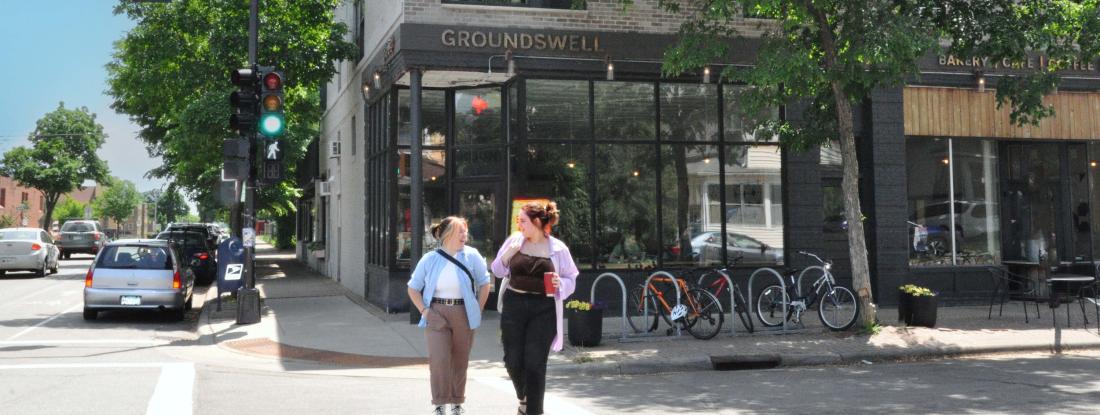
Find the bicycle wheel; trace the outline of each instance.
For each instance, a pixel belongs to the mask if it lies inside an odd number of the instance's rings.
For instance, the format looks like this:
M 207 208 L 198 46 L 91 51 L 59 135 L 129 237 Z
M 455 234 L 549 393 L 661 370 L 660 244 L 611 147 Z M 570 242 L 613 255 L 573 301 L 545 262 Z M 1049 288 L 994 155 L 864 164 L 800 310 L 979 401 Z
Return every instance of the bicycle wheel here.
M 716 336 L 720 331 L 724 320 L 724 316 L 721 304 L 718 299 L 711 293 L 699 288 L 691 288 L 687 294 L 690 299 L 687 303 L 689 309 L 688 313 L 684 318 L 684 324 L 687 331 L 693 336 L 702 340 L 707 340 Z
M 779 285 L 772 285 L 767 287 L 759 294 L 756 302 L 757 314 L 760 322 L 766 327 L 773 327 L 782 325 L 787 316 L 788 311 L 784 304 L 789 305 L 790 301 L 789 297 Z
M 734 298 L 735 304 L 732 305 L 739 318 L 743 325 L 749 333 L 754 333 L 754 325 L 751 313 L 751 309 L 739 287 L 735 285 L 733 288 L 734 290 Z
M 825 293 L 819 301 L 818 314 L 823 324 L 830 329 L 836 331 L 845 330 L 852 326 L 858 318 L 859 312 L 859 303 L 852 291 L 844 287 L 834 286 L 830 292 Z
M 655 299 L 652 295 L 646 296 L 645 300 L 649 304 L 647 310 L 643 306 L 642 300 L 643 294 L 643 286 L 637 286 L 631 292 L 628 298 L 627 311 L 627 318 L 628 322 L 633 329 L 635 333 L 649 332 L 656 331 L 658 324 L 658 318 L 659 310 Z

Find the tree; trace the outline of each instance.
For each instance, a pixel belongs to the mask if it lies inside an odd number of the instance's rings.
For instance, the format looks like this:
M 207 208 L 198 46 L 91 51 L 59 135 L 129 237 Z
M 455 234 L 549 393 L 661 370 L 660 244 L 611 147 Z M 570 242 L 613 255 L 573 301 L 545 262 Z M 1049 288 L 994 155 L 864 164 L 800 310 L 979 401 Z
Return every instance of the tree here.
M 82 218 L 84 215 L 85 204 L 77 200 L 69 198 L 66 198 L 56 206 L 54 213 L 56 217 L 62 220 L 69 218 Z
M 189 208 L 184 199 L 174 184 L 171 184 L 166 190 L 154 189 L 143 194 L 145 200 L 150 203 L 156 205 L 153 213 L 155 216 L 153 219 L 155 223 L 162 224 L 177 222 L 179 218 L 185 215 L 189 212 Z
M 125 180 L 115 180 L 113 184 L 104 191 L 93 203 L 93 209 L 98 217 L 113 219 L 117 230 L 122 222 L 132 214 L 141 201 L 141 197 L 133 183 Z
M 779 135 L 785 148 L 796 150 L 815 148 L 834 138 L 839 140 L 843 166 L 843 190 L 854 287 L 861 303 L 864 326 L 874 324 L 875 318 L 859 194 L 859 176 L 853 127 L 853 103 L 860 103 L 878 88 L 897 86 L 917 75 L 917 59 L 946 47 L 953 54 L 1017 60 L 1032 52 L 1043 53 L 1055 62 L 1092 61 L 1100 48 L 1100 38 L 1094 34 L 1100 26 L 1100 5 L 1097 0 L 947 0 L 876 0 L 852 1 L 789 0 L 657 0 L 664 9 L 673 13 L 688 12 L 678 43 L 666 51 L 662 71 L 674 76 L 725 58 L 745 15 L 768 20 L 753 28 L 764 31 L 754 67 L 729 67 L 721 72 L 722 79 L 747 83 L 750 87 L 743 98 L 750 113 L 797 102 L 807 103 L 802 123 L 795 125 L 782 120 L 759 119 L 754 124 Z M 1035 123 L 1054 112 L 1042 103 L 1042 96 L 1054 90 L 1059 82 L 1056 65 L 1005 77 L 996 84 L 998 105 L 1011 105 L 1013 121 L 1019 124 Z M 627 7 L 632 0 L 619 0 Z
M 248 8 L 246 2 L 230 0 L 197 0 L 156 4 L 120 1 L 114 12 L 135 20 L 136 26 L 116 43 L 114 59 L 108 65 L 108 93 L 114 97 L 113 109 L 130 116 L 141 128 L 140 138 L 145 142 L 151 156 L 163 158 L 163 166 L 148 173 L 151 177 L 174 178 L 180 190 L 205 207 L 214 202 L 220 179 L 222 138 L 233 136 L 227 122 L 231 109 L 227 98 L 234 88 L 227 77 L 231 70 L 247 66 L 248 35 Z M 335 63 L 356 56 L 355 45 L 346 41 L 347 26 L 333 22 L 334 10 L 343 0 L 300 1 L 288 0 L 266 0 L 260 11 L 259 63 L 277 65 L 286 75 L 285 99 L 288 130 L 282 141 L 287 180 L 275 186 L 262 188 L 257 194 L 257 205 L 263 213 L 280 216 L 293 214 L 294 201 L 301 193 L 293 184 L 296 169 L 310 139 L 317 136 L 321 112 L 318 91 L 335 73 Z
M 97 156 L 97 152 L 104 142 L 106 137 L 102 126 L 95 121 L 95 117 L 85 106 L 78 109 L 66 109 L 62 101 L 57 109 L 47 114 L 37 121 L 35 130 L 28 137 L 31 147 L 18 146 L 5 153 L 0 161 L 0 174 L 10 177 L 23 186 L 37 189 L 42 192 L 45 200 L 45 212 L 40 225 L 47 230 L 52 222 L 53 212 L 60 197 L 74 190 L 86 180 L 103 181 L 108 179 L 108 168 L 105 162 Z

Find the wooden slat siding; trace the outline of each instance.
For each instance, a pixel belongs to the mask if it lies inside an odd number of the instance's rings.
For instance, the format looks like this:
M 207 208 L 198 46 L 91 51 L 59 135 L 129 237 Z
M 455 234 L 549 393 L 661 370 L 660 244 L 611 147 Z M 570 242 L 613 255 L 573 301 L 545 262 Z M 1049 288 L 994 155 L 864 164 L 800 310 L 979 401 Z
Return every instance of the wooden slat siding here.
M 1063 92 L 1043 98 L 1045 103 L 1054 106 L 1056 117 L 1044 119 L 1039 126 L 1016 127 L 1010 123 L 1010 109 L 1006 106 L 996 110 L 995 92 L 991 89 L 982 94 L 970 89 L 923 87 L 906 87 L 903 92 L 904 125 L 905 135 L 955 137 L 986 137 L 1016 139 L 1058 139 L 1079 140 L 1100 139 L 1100 93 Z

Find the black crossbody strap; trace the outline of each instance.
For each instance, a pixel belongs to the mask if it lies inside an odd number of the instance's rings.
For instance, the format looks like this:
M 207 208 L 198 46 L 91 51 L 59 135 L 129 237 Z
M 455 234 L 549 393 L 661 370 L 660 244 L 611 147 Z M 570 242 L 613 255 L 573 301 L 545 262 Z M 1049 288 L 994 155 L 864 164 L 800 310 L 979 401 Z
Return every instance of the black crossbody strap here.
M 455 258 L 448 254 L 442 249 L 437 249 L 436 252 L 443 257 L 454 264 L 463 271 L 467 275 L 470 280 L 472 289 L 476 295 L 476 291 L 477 293 L 476 283 L 472 274 L 467 267 Z

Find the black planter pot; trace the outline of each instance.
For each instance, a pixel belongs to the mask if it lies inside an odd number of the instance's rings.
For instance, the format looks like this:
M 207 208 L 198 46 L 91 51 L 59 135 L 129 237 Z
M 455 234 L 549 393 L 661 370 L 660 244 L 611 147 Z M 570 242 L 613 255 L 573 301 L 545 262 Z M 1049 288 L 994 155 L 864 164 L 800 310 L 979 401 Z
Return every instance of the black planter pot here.
M 917 297 L 912 297 L 909 314 L 912 318 L 906 323 L 912 326 L 935 327 L 937 318 L 938 300 L 938 296 L 921 296 Z
M 913 296 L 906 292 L 899 290 L 898 317 L 898 322 L 903 322 L 908 325 L 911 319 L 910 313 Z
M 571 309 L 567 312 L 568 324 L 568 329 L 567 331 L 569 343 L 574 346 L 590 347 L 594 347 L 600 344 L 602 337 L 602 332 L 603 310 L 599 310 L 579 311 Z

